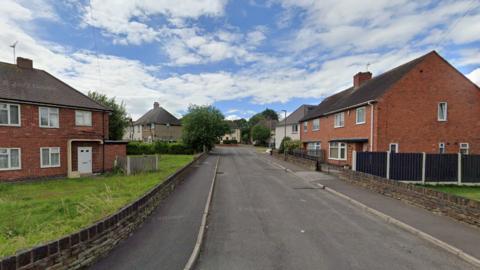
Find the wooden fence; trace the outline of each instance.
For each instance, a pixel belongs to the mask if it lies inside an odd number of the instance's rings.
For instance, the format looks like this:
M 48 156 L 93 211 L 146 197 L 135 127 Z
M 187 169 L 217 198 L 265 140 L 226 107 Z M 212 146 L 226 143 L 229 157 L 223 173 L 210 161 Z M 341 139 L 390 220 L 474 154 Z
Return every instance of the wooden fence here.
M 123 172 L 127 175 L 134 175 L 138 173 L 150 171 L 154 171 L 158 170 L 158 155 L 149 156 L 145 155 L 141 157 L 129 157 L 131 156 L 124 157 L 116 157 L 116 165 L 122 168 Z

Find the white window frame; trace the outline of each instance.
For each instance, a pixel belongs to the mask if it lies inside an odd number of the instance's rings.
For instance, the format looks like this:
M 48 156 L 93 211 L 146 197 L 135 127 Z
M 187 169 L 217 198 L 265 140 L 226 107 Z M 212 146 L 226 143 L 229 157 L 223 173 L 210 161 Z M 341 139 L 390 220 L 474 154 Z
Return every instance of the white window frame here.
M 445 154 L 445 143 L 441 142 L 443 143 L 439 143 L 439 154 Z
M 459 146 L 459 153 L 466 155 L 470 154 L 469 153 L 469 143 L 460 143 Z M 462 150 L 466 150 L 465 153 L 462 153 Z
M 292 125 L 292 133 L 298 133 L 298 125 Z
M 335 114 L 334 119 L 334 128 L 339 128 L 344 127 L 345 123 L 345 121 L 344 112 L 339 113 Z M 343 119 L 343 124 L 342 122 Z M 337 120 L 338 118 L 338 122 Z
M 393 153 L 399 153 L 398 143 L 390 143 L 389 148 L 389 150 L 392 154 L 393 150 L 392 152 L 392 146 L 395 146 L 396 151 Z
M 365 124 L 366 120 L 366 108 L 365 106 L 363 107 L 357 108 L 356 111 L 356 122 L 357 126 L 359 124 Z M 363 109 L 363 122 L 359 121 L 359 112 L 362 111 Z
M 93 126 L 92 112 L 88 111 L 75 110 L 75 122 L 76 126 Z M 77 113 L 81 113 L 82 115 L 82 123 L 79 123 L 78 119 L 77 118 Z M 90 124 L 85 124 L 85 120 L 84 120 L 86 115 L 89 115 L 90 120 Z
M 60 117 L 59 114 L 59 108 L 41 107 L 39 107 L 39 126 L 42 128 L 59 128 Z M 42 125 L 41 113 L 42 109 L 46 109 L 47 111 L 47 125 Z M 50 126 L 51 120 L 51 115 L 57 115 L 58 117 L 58 122 L 56 126 Z M 50 111 L 52 110 L 56 110 L 57 112 L 58 113 L 54 113 Z
M 0 122 L 0 126 L 21 126 L 21 108 L 20 104 L 14 104 L 4 103 L 0 103 L 2 105 L 7 105 L 7 109 L 6 107 L 7 113 L 7 124 L 1 124 Z M 17 106 L 18 108 L 18 124 L 11 124 L 11 112 L 10 107 L 13 106 Z M 0 109 L 1 110 L 6 110 L 4 109 Z
M 170 131 L 170 125 L 168 122 L 166 125 L 166 130 L 169 131 Z
M 347 143 L 337 142 L 330 142 L 329 145 L 329 159 L 336 160 L 347 160 Z M 336 157 L 332 157 L 332 154 L 331 149 L 334 148 L 338 148 L 338 156 Z M 345 157 L 343 158 L 341 158 L 341 150 L 344 149 L 345 151 Z M 332 144 L 337 144 L 337 147 L 332 147 Z
M 40 164 L 41 168 L 50 168 L 61 167 L 61 154 L 60 147 L 44 147 L 40 148 Z M 58 165 L 53 165 L 51 164 L 52 158 L 52 154 L 56 154 L 57 153 L 52 153 L 52 149 L 53 151 L 54 149 L 58 150 L 59 160 L 58 158 L 59 162 Z M 43 165 L 43 157 L 42 150 L 45 150 L 43 149 L 48 149 L 49 153 L 49 165 Z
M 313 126 L 312 131 L 318 131 L 320 127 L 319 120 L 321 119 L 314 119 L 313 122 Z
M 304 122 L 303 133 L 304 131 L 304 133 L 308 131 L 308 122 Z
M 438 105 L 438 109 L 437 113 L 438 121 L 447 121 L 448 117 L 448 103 L 446 102 L 439 102 Z M 440 118 L 440 114 L 441 106 L 444 105 L 444 118 Z
M 0 153 L 0 155 L 6 155 L 8 159 L 8 168 L 0 168 L 0 171 L 16 170 L 20 170 L 22 169 L 21 162 L 21 148 L 0 148 L 0 150 L 7 150 L 7 152 L 6 154 L 2 153 Z M 12 167 L 11 164 L 11 153 L 10 155 L 11 150 L 18 150 L 19 154 L 19 167 Z
M 155 123 L 151 123 L 151 130 L 154 130 L 155 128 Z

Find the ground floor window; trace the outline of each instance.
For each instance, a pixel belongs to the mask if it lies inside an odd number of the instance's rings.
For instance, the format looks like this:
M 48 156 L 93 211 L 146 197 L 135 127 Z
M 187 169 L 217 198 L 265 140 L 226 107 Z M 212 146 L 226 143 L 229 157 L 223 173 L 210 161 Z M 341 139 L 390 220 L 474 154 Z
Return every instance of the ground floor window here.
M 341 160 L 346 160 L 346 143 L 331 142 L 329 146 L 330 146 L 329 153 L 329 157 L 330 159 Z
M 310 142 L 308 145 L 308 155 L 313 156 L 318 156 L 320 155 L 321 143 L 319 142 Z
M 468 155 L 469 145 L 468 143 L 460 143 L 460 154 L 464 155 Z
M 398 143 L 390 143 L 390 150 L 388 150 L 392 153 L 398 153 Z
M 21 152 L 20 148 L 0 148 L 0 170 L 8 170 L 21 169 Z
M 40 149 L 41 155 L 41 166 L 42 168 L 55 167 L 60 167 L 60 149 L 59 147 L 56 147 L 52 148 L 42 148 Z
M 445 152 L 445 143 L 439 143 L 439 154 L 444 154 Z

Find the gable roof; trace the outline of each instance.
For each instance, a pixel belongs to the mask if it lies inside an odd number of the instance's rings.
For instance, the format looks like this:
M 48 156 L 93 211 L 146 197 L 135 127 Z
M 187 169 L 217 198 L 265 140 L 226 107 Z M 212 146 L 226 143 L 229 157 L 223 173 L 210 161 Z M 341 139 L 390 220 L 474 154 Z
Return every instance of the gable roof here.
M 153 123 L 158 124 L 168 124 L 172 125 L 181 126 L 182 122 L 175 117 L 162 107 L 158 107 L 150 110 L 136 121 L 135 120 L 134 125 L 140 125 Z
M 336 111 L 340 111 L 349 108 L 354 107 L 357 105 L 362 105 L 379 97 L 394 85 L 403 77 L 420 63 L 428 56 L 431 54 L 435 54 L 439 56 L 435 51 L 433 51 L 422 56 L 386 72 L 363 83 L 359 86 L 357 88 L 351 87 L 334 95 L 327 98 L 322 102 L 306 116 L 299 120 L 299 123 L 326 115 Z
M 31 103 L 83 109 L 89 109 L 105 111 L 112 111 L 111 109 L 102 105 L 75 89 L 45 71 L 37 69 L 21 68 L 16 65 L 3 62 L 0 62 L 0 99 L 13 102 L 26 103 Z
M 273 128 L 278 124 L 278 120 L 261 120 L 255 125 L 262 125 Z M 271 127 L 270 125 L 271 123 Z
M 308 112 L 316 107 L 316 105 L 302 105 L 293 112 L 285 119 L 279 122 L 277 126 L 276 124 L 276 127 L 283 126 L 287 125 L 298 124 L 300 119 L 302 119 L 306 114 L 307 116 Z

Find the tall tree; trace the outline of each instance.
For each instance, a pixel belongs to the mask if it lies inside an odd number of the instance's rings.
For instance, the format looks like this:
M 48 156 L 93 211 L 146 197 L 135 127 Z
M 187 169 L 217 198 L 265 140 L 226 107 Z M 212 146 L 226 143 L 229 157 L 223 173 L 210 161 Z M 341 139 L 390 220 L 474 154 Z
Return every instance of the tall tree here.
M 188 113 L 183 116 L 182 121 L 182 129 L 181 136 L 182 140 L 189 148 L 199 152 L 203 151 L 203 146 L 206 146 L 208 150 L 212 149 L 216 140 L 225 134 L 231 133 L 231 128 L 226 120 L 224 122 L 224 115 L 216 108 L 210 105 L 208 106 L 190 105 L 188 109 Z
M 271 134 L 270 128 L 266 127 L 268 126 L 260 125 L 255 125 L 251 131 L 252 139 L 258 141 L 263 144 L 270 138 Z
M 250 118 L 247 123 L 247 128 L 252 129 L 259 121 L 267 119 L 260 113 L 258 113 Z
M 238 119 L 234 121 L 236 123 L 237 127 L 241 129 L 245 127 L 247 123 L 247 120 L 243 118 L 239 119 Z
M 115 101 L 115 97 L 109 99 L 105 94 L 101 94 L 95 91 L 89 91 L 88 96 L 99 103 L 113 110 L 112 114 L 108 116 L 109 122 L 109 139 L 114 140 L 121 140 L 125 132 L 126 127 L 128 127 L 129 123 L 129 116 L 126 110 L 125 105 L 123 101 L 119 104 Z
M 260 113 L 265 117 L 266 120 L 269 115 L 270 117 L 270 119 L 273 120 L 277 120 L 277 121 L 279 120 L 278 115 L 278 113 L 271 109 L 266 108 L 263 112 Z

